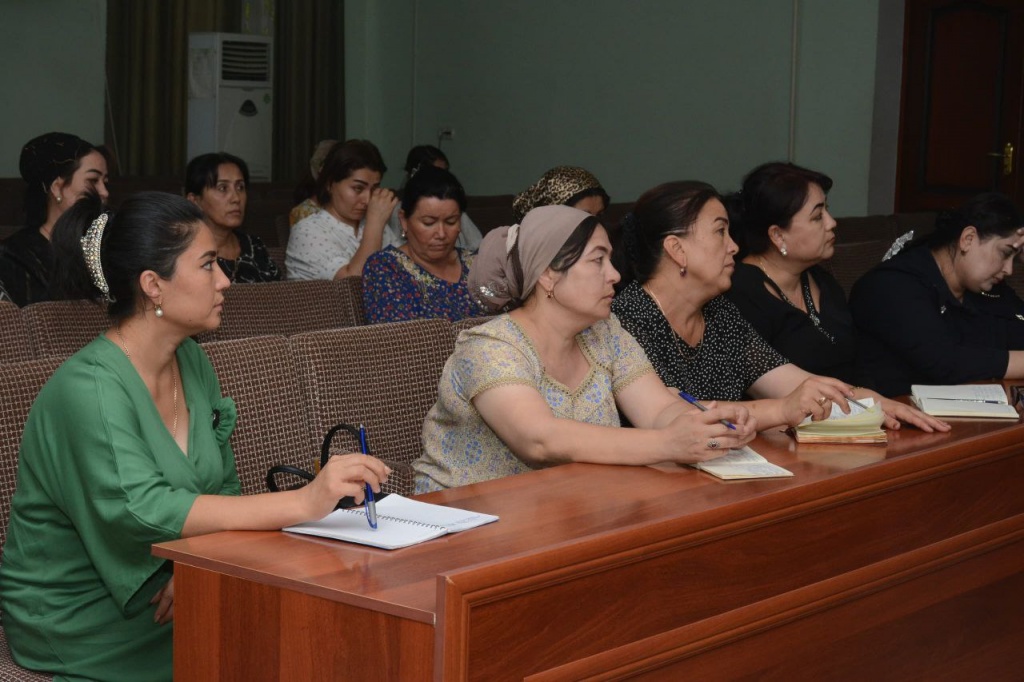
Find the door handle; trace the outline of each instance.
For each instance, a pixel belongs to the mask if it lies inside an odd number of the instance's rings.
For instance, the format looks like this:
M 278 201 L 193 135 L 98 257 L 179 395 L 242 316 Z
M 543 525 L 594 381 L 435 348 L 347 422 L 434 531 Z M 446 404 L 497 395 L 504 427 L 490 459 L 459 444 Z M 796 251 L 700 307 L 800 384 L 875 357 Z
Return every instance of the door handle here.
M 1002 158 L 1003 175 L 1006 176 L 1011 175 L 1013 171 L 1014 146 L 1011 142 L 1007 142 L 1001 152 L 993 152 L 985 154 L 990 157 Z

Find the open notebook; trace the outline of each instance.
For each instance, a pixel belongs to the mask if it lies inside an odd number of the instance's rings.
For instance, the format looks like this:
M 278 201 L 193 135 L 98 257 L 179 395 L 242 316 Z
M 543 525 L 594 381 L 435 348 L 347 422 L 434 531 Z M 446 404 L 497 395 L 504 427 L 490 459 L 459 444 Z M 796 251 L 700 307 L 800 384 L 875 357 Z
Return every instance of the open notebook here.
M 322 519 L 286 527 L 283 531 L 319 536 L 387 549 L 395 549 L 420 543 L 450 533 L 459 532 L 497 521 L 497 516 L 417 501 L 395 494 L 391 494 L 376 503 L 378 529 L 370 528 L 363 507 L 336 510 Z
M 738 449 L 734 449 L 717 458 L 690 465 L 724 480 L 731 480 L 786 477 L 794 476 L 792 472 L 771 463 L 747 445 Z
M 922 411 L 930 415 L 940 417 L 949 417 L 1017 419 L 1019 415 L 1014 407 L 1008 403 L 1006 392 L 1001 384 L 969 384 L 967 385 L 912 385 L 912 400 Z
M 849 402 L 850 413 L 844 413 L 837 404 L 833 403 L 829 418 L 819 421 L 812 421 L 809 417 L 792 429 L 797 441 L 801 443 L 844 443 L 883 444 L 887 443 L 887 434 L 882 428 L 884 415 L 880 404 L 876 404 L 871 397 L 858 400 L 868 410 Z

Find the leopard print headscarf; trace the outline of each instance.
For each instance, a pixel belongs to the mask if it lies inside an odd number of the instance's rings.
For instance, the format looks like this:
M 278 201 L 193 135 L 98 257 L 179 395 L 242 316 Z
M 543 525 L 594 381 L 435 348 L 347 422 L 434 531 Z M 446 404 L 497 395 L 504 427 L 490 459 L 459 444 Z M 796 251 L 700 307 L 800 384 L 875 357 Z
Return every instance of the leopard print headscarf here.
M 595 176 L 583 168 L 568 166 L 558 166 L 549 170 L 533 185 L 516 196 L 513 201 L 513 211 L 516 221 L 522 221 L 523 217 L 532 209 L 543 206 L 566 204 L 571 198 L 584 191 L 591 189 L 602 189 L 599 181 Z

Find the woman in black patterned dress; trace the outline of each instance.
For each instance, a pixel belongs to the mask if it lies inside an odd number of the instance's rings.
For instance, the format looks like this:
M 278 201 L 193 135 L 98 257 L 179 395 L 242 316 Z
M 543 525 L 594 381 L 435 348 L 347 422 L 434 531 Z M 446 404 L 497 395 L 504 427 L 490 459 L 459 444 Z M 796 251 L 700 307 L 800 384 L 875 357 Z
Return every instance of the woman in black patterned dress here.
M 218 263 L 232 283 L 255 283 L 282 280 L 280 271 L 260 238 L 237 229 L 244 221 L 249 180 L 248 167 L 244 160 L 223 152 L 200 155 L 191 160 L 187 166 L 185 183 L 187 198 L 202 210 L 206 221 L 213 232 L 218 246 Z

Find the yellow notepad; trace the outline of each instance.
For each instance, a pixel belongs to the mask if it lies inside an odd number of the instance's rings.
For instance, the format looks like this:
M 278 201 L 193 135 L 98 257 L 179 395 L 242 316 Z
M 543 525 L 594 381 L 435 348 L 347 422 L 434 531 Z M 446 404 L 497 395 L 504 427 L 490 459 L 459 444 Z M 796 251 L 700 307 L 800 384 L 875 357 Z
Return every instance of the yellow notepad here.
M 881 428 L 885 416 L 879 405 L 871 398 L 858 399 L 868 410 L 849 402 L 850 412 L 845 414 L 837 404 L 833 403 L 830 415 L 826 420 L 814 421 L 807 418 L 793 430 L 797 441 L 803 443 L 846 443 L 883 444 L 887 443 L 887 433 Z

